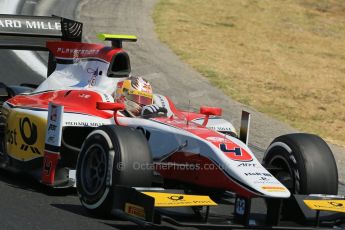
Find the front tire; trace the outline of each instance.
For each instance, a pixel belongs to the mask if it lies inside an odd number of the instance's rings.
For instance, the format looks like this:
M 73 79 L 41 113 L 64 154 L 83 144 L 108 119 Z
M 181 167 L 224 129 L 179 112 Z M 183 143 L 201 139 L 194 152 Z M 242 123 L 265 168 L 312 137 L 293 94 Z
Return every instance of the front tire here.
M 143 187 L 151 187 L 153 170 L 152 167 L 152 158 L 147 141 L 143 134 L 135 129 L 127 127 L 115 126 L 101 126 L 90 133 L 84 142 L 80 153 L 78 157 L 76 178 L 77 180 L 77 189 L 80 200 L 83 206 L 93 214 L 105 216 L 110 214 L 112 208 L 114 192 L 114 186 L 119 185 Z
M 263 161 L 263 165 L 294 194 L 329 194 L 336 195 L 338 191 L 338 173 L 336 163 L 332 152 L 324 140 L 315 135 L 302 133 L 297 133 L 295 134 L 289 134 L 278 137 L 271 143 L 266 152 Z

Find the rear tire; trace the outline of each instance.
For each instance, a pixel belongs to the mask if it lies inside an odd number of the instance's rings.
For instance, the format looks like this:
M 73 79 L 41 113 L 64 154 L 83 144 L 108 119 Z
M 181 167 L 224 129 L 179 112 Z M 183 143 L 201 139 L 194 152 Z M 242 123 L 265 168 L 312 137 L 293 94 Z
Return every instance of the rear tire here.
M 294 194 L 329 194 L 336 195 L 338 191 L 338 173 L 336 163 L 332 152 L 326 142 L 318 136 L 310 134 L 298 133 L 294 134 L 289 134 L 278 137 L 271 143 L 266 152 L 263 161 L 263 165 L 271 171 L 271 173 L 287 187 Z M 280 169 L 278 170 L 270 170 L 273 168 Z
M 114 192 L 114 186 L 119 185 L 145 187 L 151 186 L 153 173 L 152 164 L 152 159 L 148 144 L 146 139 L 142 133 L 132 128 L 117 126 L 101 126 L 90 133 L 84 142 L 80 153 L 78 157 L 76 178 L 77 180 L 77 189 L 80 200 L 83 206 L 92 213 L 98 215 L 106 216 L 110 214 L 112 208 Z

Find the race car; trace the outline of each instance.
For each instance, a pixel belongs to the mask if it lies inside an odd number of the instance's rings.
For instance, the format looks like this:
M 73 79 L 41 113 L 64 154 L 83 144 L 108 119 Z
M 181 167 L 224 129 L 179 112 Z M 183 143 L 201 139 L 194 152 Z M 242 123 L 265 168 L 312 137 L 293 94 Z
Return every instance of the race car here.
M 278 137 L 272 142 L 265 152 L 262 165 L 248 146 L 249 124 L 249 114 L 244 111 L 239 134 L 232 123 L 222 118 L 222 108 L 202 106 L 199 112 L 187 111 L 178 109 L 170 98 L 164 95 L 154 94 L 154 103 L 168 111 L 160 116 L 148 118 L 136 117 L 127 112 L 124 104 L 114 101 L 114 90 L 117 84 L 130 76 L 131 68 L 129 54 L 121 47 L 124 41 L 136 41 L 136 37 L 131 35 L 99 34 L 101 41 L 111 41 L 111 46 L 81 42 L 82 34 L 82 24 L 65 18 L 0 15 L 1 19 L 18 26 L 0 28 L 0 35 L 7 39 L 0 39 L 0 48 L 38 50 L 49 51 L 48 70 L 47 79 L 37 86 L 25 83 L 11 87 L 2 83 L 0 119 L 0 157 L 1 167 L 10 170 L 23 172 L 32 176 L 42 183 L 52 187 L 67 187 L 76 186 L 82 205 L 91 212 L 104 215 L 112 213 L 119 186 L 149 188 L 155 185 L 166 188 L 181 188 L 192 193 L 222 196 L 227 191 L 236 194 L 238 214 L 243 215 L 247 212 L 247 204 L 251 198 L 261 197 L 273 200 L 282 200 L 289 201 L 293 194 L 323 194 L 336 195 L 338 190 L 338 175 L 336 163 L 329 147 L 321 138 L 315 135 L 302 133 L 290 134 Z M 289 209 L 288 201 L 282 207 Z

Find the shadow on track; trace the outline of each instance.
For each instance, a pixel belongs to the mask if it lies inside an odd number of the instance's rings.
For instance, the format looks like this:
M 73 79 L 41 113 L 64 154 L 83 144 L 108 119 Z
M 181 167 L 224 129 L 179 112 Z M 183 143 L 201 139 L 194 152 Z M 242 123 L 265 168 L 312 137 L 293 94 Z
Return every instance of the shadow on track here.
M 80 205 L 68 204 L 59 204 L 55 203 L 50 205 L 54 207 L 60 209 L 64 211 L 70 212 L 77 215 L 93 219 L 98 222 L 105 225 L 112 227 L 115 229 L 130 230 L 138 230 L 143 228 L 135 224 L 119 218 L 112 216 L 106 218 L 96 217 L 90 213 Z M 172 230 L 177 228 L 166 227 L 168 226 L 162 226 L 157 229 L 161 229 Z
M 91 214 L 85 209 L 83 208 L 81 204 L 80 205 L 70 204 L 62 204 L 54 203 L 49 205 L 59 209 L 70 212 L 74 214 L 80 215 L 86 217 L 96 219 L 106 220 L 110 220 L 110 218 L 97 218 Z
M 144 228 L 136 225 L 120 224 L 111 224 L 103 223 L 109 226 L 113 227 L 117 229 L 124 230 L 139 230 Z M 178 228 L 174 228 L 166 226 L 160 226 L 162 227 L 150 228 L 146 228 L 148 229 L 152 229 L 169 230 L 175 230 Z
M 42 184 L 38 182 L 31 177 L 27 175 L 25 175 L 21 173 L 16 173 L 4 170 L 5 169 L 0 169 L 0 181 L 4 182 L 5 183 L 10 187 L 29 191 L 33 192 L 40 193 L 50 196 L 64 196 L 73 195 L 77 194 L 75 188 L 62 188 L 64 189 L 56 188 L 52 188 L 48 186 Z

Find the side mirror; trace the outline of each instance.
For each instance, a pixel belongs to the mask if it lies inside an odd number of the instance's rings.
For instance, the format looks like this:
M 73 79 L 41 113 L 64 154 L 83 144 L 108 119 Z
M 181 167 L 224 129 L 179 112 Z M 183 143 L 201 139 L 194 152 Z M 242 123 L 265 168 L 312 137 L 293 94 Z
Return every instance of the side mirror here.
M 122 103 L 103 102 L 97 102 L 96 104 L 96 108 L 100 110 L 110 110 L 114 111 L 114 120 L 117 125 L 120 125 L 117 118 L 117 111 L 119 110 L 123 110 L 125 109 L 125 105 Z
M 213 107 L 201 106 L 200 109 L 200 114 L 206 115 L 205 116 L 205 117 L 204 121 L 202 125 L 204 128 L 207 125 L 209 118 L 210 115 L 219 116 L 223 115 L 222 114 L 222 109 L 218 107 Z
M 125 109 L 125 105 L 122 103 L 103 102 L 97 102 L 96 107 L 97 109 L 102 110 L 112 110 L 114 111 L 123 110 Z
M 213 107 L 201 106 L 200 109 L 200 113 L 204 115 L 210 115 L 221 116 L 222 114 L 222 109 L 218 107 Z

